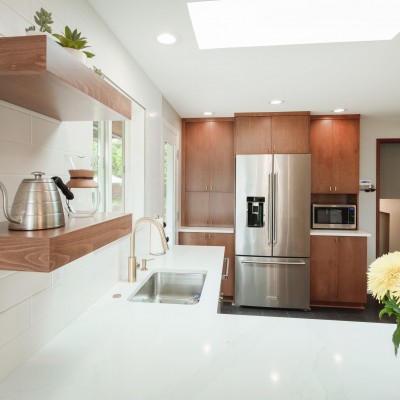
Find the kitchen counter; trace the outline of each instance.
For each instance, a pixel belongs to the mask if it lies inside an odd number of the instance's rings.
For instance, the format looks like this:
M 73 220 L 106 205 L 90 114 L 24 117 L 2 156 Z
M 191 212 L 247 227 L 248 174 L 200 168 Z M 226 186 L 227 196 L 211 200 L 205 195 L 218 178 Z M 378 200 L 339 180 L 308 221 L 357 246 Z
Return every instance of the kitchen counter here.
M 192 233 L 190 232 L 197 233 L 234 233 L 234 228 L 232 227 L 227 228 L 221 227 L 191 227 L 185 226 L 177 229 L 178 232 L 183 232 Z
M 319 236 L 345 236 L 366 237 L 371 237 L 371 234 L 367 232 L 359 230 L 338 230 L 316 229 L 311 229 L 310 234 L 310 235 Z
M 207 270 L 207 276 L 200 303 L 192 306 L 127 302 L 127 297 L 140 283 L 132 284 L 121 282 L 21 366 L 0 383 L 0 400 L 144 400 L 148 399 L 189 400 L 228 398 L 232 400 L 254 399 L 293 400 L 370 400 L 383 397 L 398 398 L 396 382 L 400 373 L 400 358 L 395 358 L 391 341 L 394 324 L 381 324 L 216 314 L 223 255 L 223 247 L 174 246 L 167 254 L 149 263 L 151 270 L 166 269 Z M 149 272 L 138 274 L 138 279 L 142 281 Z M 116 293 L 121 294 L 121 298 L 112 298 Z

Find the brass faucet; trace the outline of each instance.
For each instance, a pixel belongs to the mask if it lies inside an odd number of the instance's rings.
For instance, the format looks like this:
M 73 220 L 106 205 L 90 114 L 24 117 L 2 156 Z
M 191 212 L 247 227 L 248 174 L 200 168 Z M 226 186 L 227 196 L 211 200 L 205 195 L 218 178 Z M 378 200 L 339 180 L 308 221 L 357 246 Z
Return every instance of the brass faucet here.
M 138 226 L 142 223 L 148 222 L 154 225 L 157 229 L 160 235 L 161 240 L 163 248 L 163 253 L 164 255 L 169 248 L 163 227 L 155 218 L 147 217 L 142 217 L 137 220 L 133 225 L 130 240 L 130 255 L 128 259 L 128 282 L 136 282 L 136 268 L 137 266 L 135 252 L 135 233 Z

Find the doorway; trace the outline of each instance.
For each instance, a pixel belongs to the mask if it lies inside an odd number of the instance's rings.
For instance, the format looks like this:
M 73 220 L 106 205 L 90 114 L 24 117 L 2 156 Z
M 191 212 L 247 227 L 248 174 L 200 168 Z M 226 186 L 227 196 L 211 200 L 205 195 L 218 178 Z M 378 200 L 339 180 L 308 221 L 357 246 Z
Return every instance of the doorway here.
M 376 258 L 389 252 L 400 251 L 400 138 L 398 139 L 377 139 L 376 188 Z

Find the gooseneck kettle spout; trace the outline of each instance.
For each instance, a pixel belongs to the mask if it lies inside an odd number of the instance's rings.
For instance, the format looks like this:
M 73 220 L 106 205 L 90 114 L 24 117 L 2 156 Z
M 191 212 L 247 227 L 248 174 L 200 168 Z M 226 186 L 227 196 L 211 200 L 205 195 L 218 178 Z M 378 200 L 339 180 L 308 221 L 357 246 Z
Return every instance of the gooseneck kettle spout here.
M 2 182 L 0 182 L 0 188 L 2 192 L 3 202 L 3 208 L 4 214 L 7 220 L 10 222 L 17 224 L 21 224 L 22 220 L 23 219 L 16 219 L 10 216 L 8 212 L 8 196 L 6 188 Z

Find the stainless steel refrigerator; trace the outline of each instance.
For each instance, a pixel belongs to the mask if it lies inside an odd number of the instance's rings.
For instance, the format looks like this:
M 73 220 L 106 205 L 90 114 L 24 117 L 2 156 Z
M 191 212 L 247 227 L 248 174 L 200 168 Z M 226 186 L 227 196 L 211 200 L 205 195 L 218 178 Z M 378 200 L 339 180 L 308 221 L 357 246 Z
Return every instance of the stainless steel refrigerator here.
M 236 155 L 235 253 L 235 305 L 264 307 L 310 309 L 310 219 L 311 185 L 311 156 L 307 154 L 276 154 L 272 155 Z

